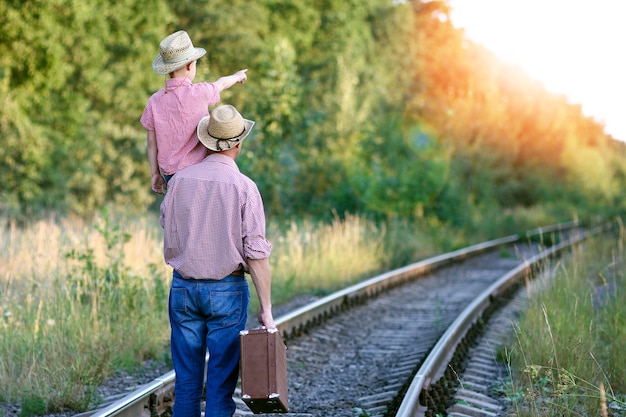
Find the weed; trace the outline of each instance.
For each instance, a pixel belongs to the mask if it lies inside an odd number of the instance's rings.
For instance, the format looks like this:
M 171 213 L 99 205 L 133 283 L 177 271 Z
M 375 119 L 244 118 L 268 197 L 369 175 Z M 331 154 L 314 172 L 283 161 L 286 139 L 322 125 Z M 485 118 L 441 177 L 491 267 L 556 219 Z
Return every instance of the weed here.
M 623 242 L 625 234 L 621 233 L 614 239 L 606 235 L 589 240 L 585 245 L 574 249 L 567 258 L 559 262 L 548 285 L 541 286 L 542 290 L 535 293 L 530 297 L 528 307 L 515 331 L 516 342 L 513 346 L 501 349 L 498 357 L 506 361 L 511 371 L 510 387 L 503 388 L 520 416 L 533 415 L 608 415 L 609 410 L 626 410 L 623 396 L 615 393 L 625 391 L 623 378 L 626 368 L 619 348 L 611 341 L 622 340 L 626 300 L 620 289 L 626 280 L 623 264 L 626 258 Z M 598 288 L 602 289 L 603 297 L 597 297 Z
M 370 416 L 368 412 L 365 410 L 359 407 L 354 407 L 353 410 L 355 413 L 355 417 L 368 417 Z
M 46 413 L 46 401 L 42 398 L 36 395 L 30 395 L 26 396 L 22 401 L 19 417 L 29 417 L 35 415 L 42 415 Z

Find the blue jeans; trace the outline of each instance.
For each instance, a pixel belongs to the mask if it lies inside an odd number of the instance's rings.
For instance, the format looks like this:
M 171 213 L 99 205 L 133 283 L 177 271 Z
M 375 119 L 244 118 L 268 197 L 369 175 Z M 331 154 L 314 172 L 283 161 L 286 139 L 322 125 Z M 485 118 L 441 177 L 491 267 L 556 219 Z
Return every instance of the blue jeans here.
M 245 328 L 250 297 L 248 282 L 244 276 L 230 275 L 220 280 L 204 280 L 184 279 L 174 270 L 169 299 L 169 313 L 171 329 L 171 354 L 176 375 L 173 417 L 201 417 L 201 400 L 203 389 L 206 351 L 210 354 L 206 375 L 206 402 L 205 417 L 232 417 L 237 407 L 232 397 L 236 386 L 239 374 L 240 345 L 239 332 Z

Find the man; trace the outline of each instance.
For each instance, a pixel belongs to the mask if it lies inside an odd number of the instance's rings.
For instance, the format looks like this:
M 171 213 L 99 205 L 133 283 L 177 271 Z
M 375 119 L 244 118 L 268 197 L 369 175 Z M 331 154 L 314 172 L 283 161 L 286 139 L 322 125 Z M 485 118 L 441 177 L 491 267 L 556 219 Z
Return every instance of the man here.
M 250 273 L 260 302 L 259 323 L 268 328 L 276 327 L 271 310 L 269 257 L 272 246 L 265 236 L 265 216 L 261 196 L 254 182 L 240 172 L 235 161 L 241 150 L 242 143 L 254 126 L 254 122 L 243 118 L 233 106 L 225 105 L 217 108 L 198 123 L 197 132 L 200 142 L 209 149 L 209 155 L 201 162 L 181 170 L 171 179 L 161 209 L 160 223 L 164 230 L 164 260 L 174 268 L 169 304 L 172 358 L 176 375 L 173 417 L 200 417 L 206 348 L 209 352 L 206 382 L 206 404 L 205 417 L 231 417 L 237 407 L 232 398 L 238 378 L 240 353 L 239 332 L 245 328 L 250 294 L 245 272 Z

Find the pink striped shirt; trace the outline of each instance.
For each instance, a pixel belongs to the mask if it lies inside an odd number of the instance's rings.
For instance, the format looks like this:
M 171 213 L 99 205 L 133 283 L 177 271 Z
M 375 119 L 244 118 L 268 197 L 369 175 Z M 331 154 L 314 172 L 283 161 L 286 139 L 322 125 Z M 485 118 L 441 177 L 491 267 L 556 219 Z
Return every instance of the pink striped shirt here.
M 158 165 L 164 174 L 171 175 L 186 167 L 199 162 L 208 154 L 207 149 L 199 142 L 196 131 L 197 126 L 201 118 L 209 114 L 208 107 L 220 102 L 220 93 L 214 84 L 205 82 L 193 84 L 188 78 L 171 78 L 166 80 L 165 87 L 152 95 L 148 101 L 140 120 L 146 130 L 155 131 L 157 144 L 157 155 Z
M 167 193 L 161 205 L 160 223 L 164 230 L 164 260 L 185 277 L 200 279 L 219 279 L 242 267 L 248 271 L 246 259 L 264 259 L 270 256 L 272 246 L 265 236 L 265 215 L 261 196 L 255 183 L 241 172 L 233 159 L 222 154 L 217 153 L 210 155 L 201 162 L 180 171 L 169 181 Z

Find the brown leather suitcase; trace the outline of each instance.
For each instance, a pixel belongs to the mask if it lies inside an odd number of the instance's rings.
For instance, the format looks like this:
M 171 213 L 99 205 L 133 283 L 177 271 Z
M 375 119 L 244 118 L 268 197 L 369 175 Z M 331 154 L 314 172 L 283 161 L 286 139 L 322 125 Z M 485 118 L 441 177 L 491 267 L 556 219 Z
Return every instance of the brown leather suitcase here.
M 253 413 L 288 413 L 288 400 L 286 354 L 286 347 L 277 329 L 262 329 L 246 330 L 240 332 L 241 350 L 240 370 L 242 399 Z

